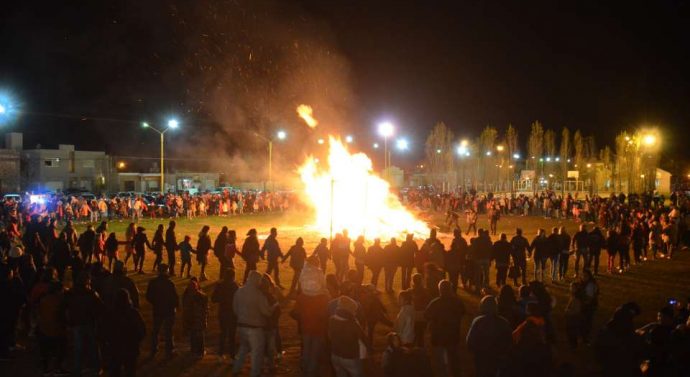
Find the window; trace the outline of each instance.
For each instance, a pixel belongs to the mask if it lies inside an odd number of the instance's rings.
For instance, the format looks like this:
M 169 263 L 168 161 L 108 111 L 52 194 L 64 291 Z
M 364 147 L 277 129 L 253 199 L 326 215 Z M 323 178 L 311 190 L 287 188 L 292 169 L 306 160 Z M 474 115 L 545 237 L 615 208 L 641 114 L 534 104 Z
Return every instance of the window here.
M 86 159 L 88 160 L 83 160 L 82 165 L 83 168 L 94 168 L 95 166 L 95 161 L 92 159 Z
M 45 159 L 44 162 L 44 166 L 47 167 L 59 167 L 59 164 L 60 160 L 58 159 Z

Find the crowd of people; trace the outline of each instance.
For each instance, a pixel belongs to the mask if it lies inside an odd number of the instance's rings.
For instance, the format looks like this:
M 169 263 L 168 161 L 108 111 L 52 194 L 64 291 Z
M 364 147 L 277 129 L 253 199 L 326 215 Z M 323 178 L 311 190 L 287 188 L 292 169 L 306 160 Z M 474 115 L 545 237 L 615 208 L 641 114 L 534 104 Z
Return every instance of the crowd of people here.
M 145 218 L 188 218 L 203 217 L 211 215 L 224 216 L 281 211 L 288 210 L 296 203 L 291 192 L 226 190 L 219 192 L 207 192 L 192 194 L 188 192 L 160 194 L 147 194 L 125 193 L 111 196 L 77 195 L 67 195 L 59 193 L 48 195 L 24 195 L 21 200 L 11 197 L 3 201 L 3 217 L 11 215 L 25 221 L 33 215 L 52 216 L 59 224 L 68 221 L 94 223 L 98 221 L 130 219 L 134 221 Z
M 688 201 L 677 195 L 669 208 L 655 201 L 617 196 L 586 199 L 590 209 L 572 217 L 582 223 L 571 237 L 565 228 L 540 229 L 530 241 L 519 228 L 510 236 L 496 233 L 491 216 L 514 214 L 513 199 L 465 194 L 444 194 L 440 197 L 439 211 L 448 211 L 453 238 L 448 248 L 433 229 L 420 246 L 411 234 L 404 241 L 375 239 L 368 247 L 363 237 L 352 240 L 345 229 L 330 242 L 325 238 L 308 254 L 300 237 L 284 252 L 274 227 L 262 244 L 255 228 L 248 231 L 240 248 L 237 232 L 224 226 L 213 239 L 208 226 L 203 226 L 193 245 L 190 235 L 177 235 L 176 218 L 158 226 L 150 240 L 145 228 L 131 222 L 122 240 L 108 230 L 108 216 L 79 234 L 71 220 L 14 209 L 3 213 L 4 228 L 0 234 L 0 303 L 0 359 L 10 359 L 24 348 L 17 334 L 21 331 L 37 342 L 44 376 L 95 374 L 104 369 L 114 376 L 135 376 L 141 348 L 151 360 L 156 357 L 162 339 L 166 358 L 177 356 L 173 329 L 179 314 L 192 356 L 205 356 L 210 302 L 216 306 L 220 332 L 216 347 L 219 361 L 232 364 L 233 375 L 240 374 L 249 355 L 251 377 L 274 372 L 282 354 L 281 317 L 285 314 L 295 320 L 301 341 L 300 375 L 365 376 L 372 367 L 365 362 L 377 349 L 384 349 L 380 367 L 384 376 L 459 376 L 461 371 L 459 348 L 463 341 L 473 360 L 476 376 L 531 376 L 572 375 L 572 364 L 556 365 L 553 352 L 559 332 L 564 334 L 569 347 L 591 346 L 605 376 L 690 376 L 688 307 L 674 300 L 659 310 L 658 320 L 636 330 L 633 321 L 641 309 L 633 301 L 619 307 L 602 330 L 595 332 L 593 320 L 599 305 L 599 256 L 603 249 L 609 254 L 607 272 L 620 273 L 650 258 L 673 258 L 687 238 Z M 553 193 L 542 193 L 537 200 L 542 216 L 557 216 L 558 209 L 578 206 L 573 198 L 560 199 Z M 568 284 L 570 298 L 564 309 L 565 323 L 554 323 L 555 305 L 547 286 L 551 284 Z M 128 272 L 146 274 L 144 260 L 153 253 L 155 277 L 148 281 L 143 299 Z M 469 310 L 460 290 L 481 296 L 479 312 L 463 336 L 462 324 Z M 453 215 L 457 210 L 475 213 L 473 237 L 468 242 Z M 207 296 L 201 282 L 211 279 L 205 271 L 211 261 L 218 264 L 218 279 Z M 399 311 L 395 317 L 384 305 L 380 288 L 389 294 L 397 293 Z M 287 288 L 281 280 L 281 265 L 288 262 L 294 277 Z M 140 312 L 144 299 L 152 308 L 152 321 L 145 323 Z M 487 213 L 490 229 L 476 229 L 476 215 Z M 184 276 L 187 287 L 180 296 L 171 277 Z M 377 328 L 390 329 L 385 344 L 375 337 Z M 488 280 L 492 266 L 496 270 L 494 284 Z M 265 259 L 266 270 L 259 273 L 257 264 Z M 528 276 L 527 265 L 531 260 L 535 275 Z M 148 337 L 149 345 L 140 345 Z

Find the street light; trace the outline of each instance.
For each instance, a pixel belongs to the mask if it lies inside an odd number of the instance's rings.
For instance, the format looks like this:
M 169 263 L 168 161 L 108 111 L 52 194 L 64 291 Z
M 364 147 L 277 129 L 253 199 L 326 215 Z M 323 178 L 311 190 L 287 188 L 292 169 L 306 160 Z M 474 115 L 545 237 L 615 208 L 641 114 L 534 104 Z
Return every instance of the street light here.
M 6 112 L 6 107 L 4 105 L 0 104 L 0 115 L 5 114 Z
M 379 148 L 379 144 L 377 143 L 373 143 L 372 147 L 375 149 L 378 149 Z
M 654 135 L 650 134 L 644 136 L 643 141 L 645 145 L 650 146 L 654 145 L 656 142 L 656 138 Z
M 387 142 L 388 138 L 394 134 L 395 128 L 391 122 L 386 121 L 378 124 L 378 131 L 380 135 L 384 137 L 384 169 L 386 172 L 386 176 L 388 176 L 388 170 L 390 163 L 390 158 L 387 146 Z
M 126 167 L 126 163 L 123 161 L 118 162 L 118 166 L 117 164 L 118 169 L 124 169 Z
M 352 135 L 347 135 L 345 138 L 346 143 L 350 144 L 353 143 L 354 140 Z
M 513 158 L 516 160 L 520 159 L 520 154 L 516 153 L 514 155 L 513 153 Z
M 407 140 L 403 138 L 401 138 L 396 141 L 396 145 L 397 149 L 403 151 L 408 149 L 409 148 L 409 144 Z
M 319 145 L 323 145 L 325 142 L 326 141 L 322 138 L 319 138 L 317 141 L 317 142 Z
M 168 120 L 166 129 L 161 130 L 152 126 L 147 122 L 142 122 L 141 124 L 143 128 L 149 128 L 160 134 L 160 188 L 162 195 L 165 191 L 164 168 L 164 135 L 167 131 L 171 129 L 175 129 L 179 127 L 179 123 L 175 118 Z
M 258 133 L 254 132 L 255 135 L 268 143 L 268 184 L 272 186 L 272 150 L 273 140 L 272 138 L 268 138 Z M 276 132 L 276 138 L 279 140 L 284 140 L 287 138 L 287 134 L 284 130 L 280 130 Z
M 504 146 L 502 145 L 498 145 L 496 148 L 498 152 L 502 152 L 504 150 Z

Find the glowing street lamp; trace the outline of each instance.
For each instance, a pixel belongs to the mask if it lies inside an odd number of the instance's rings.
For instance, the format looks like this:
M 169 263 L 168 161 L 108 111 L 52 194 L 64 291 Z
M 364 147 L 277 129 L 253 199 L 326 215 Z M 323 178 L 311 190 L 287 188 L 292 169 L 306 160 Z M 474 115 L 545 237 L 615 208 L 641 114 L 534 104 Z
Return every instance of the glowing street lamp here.
M 142 122 L 141 125 L 144 128 L 151 129 L 160 134 L 160 187 L 161 193 L 165 193 L 164 167 L 164 135 L 168 130 L 173 129 L 177 129 L 179 126 L 179 121 L 173 118 L 168 120 L 166 129 L 161 130 L 152 126 L 147 122 Z
M 7 111 L 6 107 L 2 104 L 0 104 L 0 115 L 2 115 L 6 113 Z
M 319 138 L 317 141 L 317 142 L 319 145 L 323 145 L 325 142 L 326 141 L 322 138 Z
M 354 139 L 352 135 L 347 135 L 345 138 L 346 143 L 350 144 L 353 143 Z
M 123 161 L 119 161 L 117 165 L 118 169 L 124 169 L 126 167 L 126 163 Z
M 377 143 L 373 143 L 372 147 L 375 149 L 378 149 L 379 148 L 379 144 Z
M 408 149 L 409 148 L 409 144 L 407 140 L 403 138 L 401 138 L 396 141 L 396 145 L 397 149 L 403 151 Z
M 520 154 L 516 153 L 514 154 L 513 155 L 513 159 L 517 160 L 520 159 Z
M 504 150 L 504 146 L 502 145 L 498 145 L 496 148 L 496 149 L 498 152 L 502 152 Z
M 258 133 L 254 132 L 255 135 L 268 143 L 268 184 L 272 186 L 272 152 L 273 140 L 272 138 L 268 138 Z M 276 138 L 281 141 L 286 139 L 287 135 L 286 131 L 282 130 L 278 130 L 275 135 Z
M 283 130 L 279 130 L 276 134 L 277 138 L 280 140 L 285 140 L 287 136 L 287 133 Z
M 492 155 L 491 151 L 487 151 L 486 154 L 486 156 L 491 156 Z
M 654 135 L 650 134 L 646 135 L 645 135 L 643 139 L 643 143 L 647 146 L 653 146 L 655 143 L 656 145 L 656 138 Z

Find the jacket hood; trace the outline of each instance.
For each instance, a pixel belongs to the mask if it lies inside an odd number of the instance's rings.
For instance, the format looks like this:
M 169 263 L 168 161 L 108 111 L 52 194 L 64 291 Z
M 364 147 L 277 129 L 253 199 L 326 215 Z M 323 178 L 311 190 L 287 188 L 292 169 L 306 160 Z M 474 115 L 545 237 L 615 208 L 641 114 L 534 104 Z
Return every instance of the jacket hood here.
M 249 285 L 256 288 L 259 288 L 262 277 L 262 275 L 258 272 L 255 270 L 251 270 L 253 271 L 250 271 L 248 276 L 246 285 Z
M 488 295 L 488 296 L 483 297 L 480 303 L 480 313 L 484 314 L 485 315 L 493 315 L 497 314 L 497 304 L 495 299 L 494 296 Z

